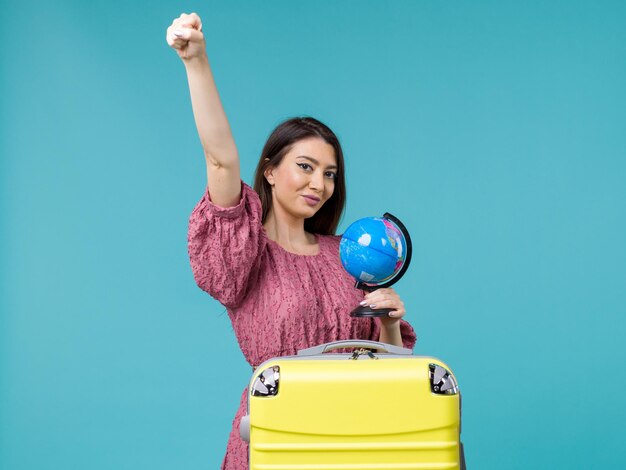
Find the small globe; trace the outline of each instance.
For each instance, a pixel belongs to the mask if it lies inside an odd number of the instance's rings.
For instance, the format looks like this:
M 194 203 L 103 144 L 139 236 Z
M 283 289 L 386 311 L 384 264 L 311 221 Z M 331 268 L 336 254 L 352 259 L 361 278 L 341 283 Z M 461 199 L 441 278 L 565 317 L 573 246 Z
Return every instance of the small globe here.
M 407 253 L 407 242 L 401 229 L 391 220 L 385 217 L 366 217 L 358 220 L 351 224 L 343 234 L 340 244 L 340 258 L 345 269 L 357 280 L 369 284 L 381 284 L 391 279 L 402 269 Z

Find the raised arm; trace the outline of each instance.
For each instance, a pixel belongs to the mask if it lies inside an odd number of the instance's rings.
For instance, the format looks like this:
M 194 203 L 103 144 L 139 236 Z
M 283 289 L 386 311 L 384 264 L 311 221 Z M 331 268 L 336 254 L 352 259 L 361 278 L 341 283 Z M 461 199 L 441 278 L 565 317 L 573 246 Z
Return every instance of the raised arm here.
M 206 47 L 200 18 L 196 13 L 186 14 L 182 13 L 167 30 L 166 42 L 176 50 L 186 69 L 194 117 L 204 154 L 206 164 L 208 189 L 212 202 L 220 207 L 230 207 L 236 205 L 240 198 L 241 189 L 239 156 L 230 127 L 217 90 L 206 52 Z

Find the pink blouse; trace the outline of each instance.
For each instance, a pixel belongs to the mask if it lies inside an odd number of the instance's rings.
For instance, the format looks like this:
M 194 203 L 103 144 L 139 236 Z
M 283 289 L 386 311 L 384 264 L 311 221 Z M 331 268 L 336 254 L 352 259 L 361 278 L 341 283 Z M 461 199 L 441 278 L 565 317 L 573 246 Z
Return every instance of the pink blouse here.
M 354 287 L 355 281 L 342 267 L 339 256 L 340 236 L 315 234 L 319 244 L 319 252 L 315 255 L 302 255 L 289 252 L 268 237 L 261 223 L 262 213 L 261 201 L 257 193 L 242 181 L 241 198 L 237 206 L 222 208 L 212 203 L 207 190 L 192 212 L 189 223 L 188 248 L 194 278 L 199 286 L 226 307 L 240 347 L 247 361 L 254 367 L 273 357 L 295 355 L 298 350 L 323 343 L 346 339 L 361 339 L 378 340 L 380 332 L 379 324 L 373 318 L 352 318 L 349 314 L 364 297 L 364 292 Z M 246 390 L 244 390 L 230 435 L 222 470 L 248 470 L 248 444 L 239 438 L 239 422 L 246 409 Z M 400 327 L 404 347 L 413 348 L 416 340 L 415 332 L 408 322 L 401 320 Z

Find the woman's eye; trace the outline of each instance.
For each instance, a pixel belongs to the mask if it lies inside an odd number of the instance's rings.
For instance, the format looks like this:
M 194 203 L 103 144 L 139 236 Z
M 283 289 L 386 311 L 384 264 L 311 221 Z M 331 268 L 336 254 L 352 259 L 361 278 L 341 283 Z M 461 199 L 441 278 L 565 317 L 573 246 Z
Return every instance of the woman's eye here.
M 337 174 L 333 172 L 328 172 L 327 171 L 326 176 L 332 179 L 336 179 L 337 178 Z
M 298 163 L 299 166 L 305 170 L 311 169 L 310 165 L 306 163 Z

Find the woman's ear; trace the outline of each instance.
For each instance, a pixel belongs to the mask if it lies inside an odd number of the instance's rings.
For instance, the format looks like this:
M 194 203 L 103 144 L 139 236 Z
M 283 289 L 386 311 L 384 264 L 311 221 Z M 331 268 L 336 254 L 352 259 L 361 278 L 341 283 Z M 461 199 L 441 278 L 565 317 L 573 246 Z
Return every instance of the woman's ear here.
M 273 169 L 271 166 L 264 171 L 264 175 L 266 179 L 271 186 L 274 186 L 274 180 Z

